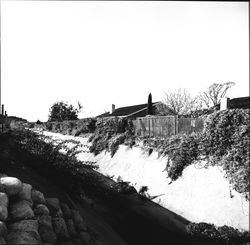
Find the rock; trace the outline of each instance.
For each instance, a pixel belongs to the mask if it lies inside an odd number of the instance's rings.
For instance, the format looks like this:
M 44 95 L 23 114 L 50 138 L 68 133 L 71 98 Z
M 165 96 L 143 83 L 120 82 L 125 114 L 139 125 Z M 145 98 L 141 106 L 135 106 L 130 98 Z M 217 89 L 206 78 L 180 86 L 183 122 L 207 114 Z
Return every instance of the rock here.
M 51 216 L 46 215 L 42 215 L 40 216 L 36 216 L 36 217 L 38 221 L 39 226 L 44 225 L 44 226 L 48 226 L 52 228 L 53 227 L 52 224 L 52 220 Z
M 62 211 L 60 207 L 59 200 L 58 198 L 47 198 L 46 200 L 47 206 L 49 210 L 52 217 L 62 217 L 63 215 Z
M 5 239 L 2 237 L 0 237 L 0 245 L 5 245 L 6 243 Z
M 68 219 L 67 221 L 66 219 L 66 223 L 69 234 L 71 237 L 75 237 L 79 235 L 78 234 L 75 228 L 75 227 L 74 223 L 72 219 Z
M 84 232 L 80 232 L 80 238 L 82 242 L 82 244 L 87 245 L 92 245 L 92 240 L 89 234 L 90 233 Z
M 8 197 L 6 193 L 0 192 L 0 206 L 3 206 L 8 207 Z
M 73 239 L 73 244 L 76 245 L 82 245 L 82 243 L 80 239 L 81 238 L 77 238 Z
M 43 193 L 40 192 L 40 191 L 32 189 L 31 193 L 31 197 L 34 203 L 42 204 L 46 204 L 46 201 L 44 197 Z
M 55 218 L 52 219 L 52 220 L 54 231 L 56 234 L 58 239 L 61 240 L 68 239 L 69 237 L 69 235 L 66 224 L 63 218 L 57 217 Z
M 1 237 L 5 238 L 7 234 L 7 228 L 5 223 L 1 221 L 0 222 L 0 237 Z
M 34 209 L 34 214 L 37 215 L 47 215 L 51 214 L 49 212 L 49 210 L 46 205 L 42 204 L 38 204 Z
M 21 199 L 29 201 L 29 202 L 33 203 L 31 196 L 31 194 L 32 186 L 29 184 L 23 183 L 22 188 L 22 190 L 18 193 L 18 197 Z
M 67 219 L 71 219 L 72 217 L 72 213 L 70 209 L 66 203 L 61 203 L 61 209 L 66 220 Z
M 8 210 L 6 206 L 0 205 L 0 221 L 5 221 L 8 217 Z
M 41 244 L 40 237 L 36 235 L 37 234 L 33 232 L 19 231 L 12 231 L 14 232 L 10 232 L 7 236 L 7 242 L 8 244 L 17 245 L 26 245 L 33 244 L 31 245 Z
M 2 191 L 11 196 L 11 195 L 15 195 L 19 193 L 22 189 L 22 182 L 18 179 L 14 177 L 2 177 L 0 180 L 0 191 Z
M 72 210 L 72 214 L 74 223 L 77 230 L 78 231 L 87 231 L 87 226 L 79 212 L 80 211 L 74 210 Z
M 34 216 L 33 210 L 32 210 L 29 202 L 25 200 L 19 200 L 21 201 L 17 201 L 11 205 L 10 204 L 10 209 L 9 214 L 11 219 L 16 220 L 28 219 L 32 219 Z
M 53 232 L 51 216 L 46 215 L 42 215 L 37 217 L 38 219 L 39 228 L 38 229 L 42 242 L 52 243 L 52 244 L 56 242 L 56 235 L 54 231 Z
M 13 223 L 9 225 L 8 226 L 8 231 L 11 232 L 16 231 L 20 231 L 31 232 L 36 233 L 36 236 L 39 237 L 38 228 L 38 221 L 36 220 L 24 220 L 20 221 Z

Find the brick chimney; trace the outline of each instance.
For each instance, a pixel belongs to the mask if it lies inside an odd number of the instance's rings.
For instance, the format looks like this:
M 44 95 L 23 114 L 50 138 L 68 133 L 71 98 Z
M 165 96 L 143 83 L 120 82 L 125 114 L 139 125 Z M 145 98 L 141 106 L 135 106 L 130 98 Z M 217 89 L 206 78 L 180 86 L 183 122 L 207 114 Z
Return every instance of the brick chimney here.
M 115 110 L 115 106 L 116 105 L 112 104 L 112 108 L 111 112 L 112 114 Z

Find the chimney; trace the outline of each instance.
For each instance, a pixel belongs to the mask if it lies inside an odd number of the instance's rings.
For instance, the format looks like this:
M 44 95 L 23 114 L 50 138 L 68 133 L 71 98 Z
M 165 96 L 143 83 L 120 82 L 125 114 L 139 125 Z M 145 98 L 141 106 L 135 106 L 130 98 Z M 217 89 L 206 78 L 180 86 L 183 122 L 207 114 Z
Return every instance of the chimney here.
M 116 105 L 112 104 L 112 108 L 111 112 L 112 114 L 115 110 L 115 106 Z
M 222 98 L 220 104 L 220 110 L 224 110 L 229 109 L 229 103 L 230 99 L 225 97 L 226 98 Z

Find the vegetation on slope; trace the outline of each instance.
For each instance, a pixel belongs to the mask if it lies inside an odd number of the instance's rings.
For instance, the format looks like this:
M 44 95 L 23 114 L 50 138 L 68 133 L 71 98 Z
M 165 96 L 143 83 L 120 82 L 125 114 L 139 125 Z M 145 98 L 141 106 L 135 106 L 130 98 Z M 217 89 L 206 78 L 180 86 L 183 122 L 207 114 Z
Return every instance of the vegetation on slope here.
M 192 223 L 192 222 L 187 225 L 186 229 L 188 234 L 192 235 L 194 237 L 201 238 L 205 238 L 213 240 L 214 244 L 218 245 L 223 244 L 230 245 L 234 245 L 247 244 L 247 241 L 248 243 L 250 237 L 250 233 L 246 231 L 245 232 L 241 232 L 238 230 L 231 227 L 225 225 L 223 226 L 217 227 L 212 224 L 204 223 L 205 222 L 197 223 Z
M 88 140 L 93 143 L 92 144 L 90 148 L 90 152 L 92 152 L 96 155 L 103 151 L 104 150 L 110 151 L 111 152 L 111 156 L 113 156 L 117 150 L 120 144 L 122 144 L 129 141 L 134 138 L 134 129 L 132 121 L 126 118 L 120 118 L 116 117 L 118 118 L 108 118 L 104 120 L 99 120 L 96 125 L 96 129 L 94 133 L 90 139 Z
M 186 135 L 179 135 L 166 139 L 161 140 L 155 139 L 144 139 L 144 145 L 157 151 L 164 155 L 168 155 L 168 160 L 166 168 L 169 177 L 174 180 L 181 176 L 184 169 L 195 161 L 203 160 L 207 161 L 205 167 L 217 165 L 222 167 L 225 172 L 228 179 L 233 188 L 240 193 L 244 193 L 249 200 L 249 192 L 250 188 L 249 181 L 249 149 L 250 143 L 249 132 L 249 110 L 240 109 L 215 112 L 208 116 L 204 133 L 200 134 Z

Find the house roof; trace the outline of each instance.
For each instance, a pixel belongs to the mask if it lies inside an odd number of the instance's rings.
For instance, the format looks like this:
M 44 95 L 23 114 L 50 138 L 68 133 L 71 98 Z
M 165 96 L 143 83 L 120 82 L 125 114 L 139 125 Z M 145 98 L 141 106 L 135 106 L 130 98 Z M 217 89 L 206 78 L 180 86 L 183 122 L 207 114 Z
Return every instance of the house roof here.
M 108 116 L 128 116 L 132 114 L 136 113 L 143 110 L 147 110 L 147 103 L 145 104 L 134 105 L 132 106 L 122 107 L 115 109 L 115 111 L 111 114 Z M 160 102 L 155 102 L 151 104 L 153 105 L 151 106 L 154 106 Z
M 106 117 L 110 116 L 110 112 L 106 112 L 104 113 L 97 116 L 98 117 Z

